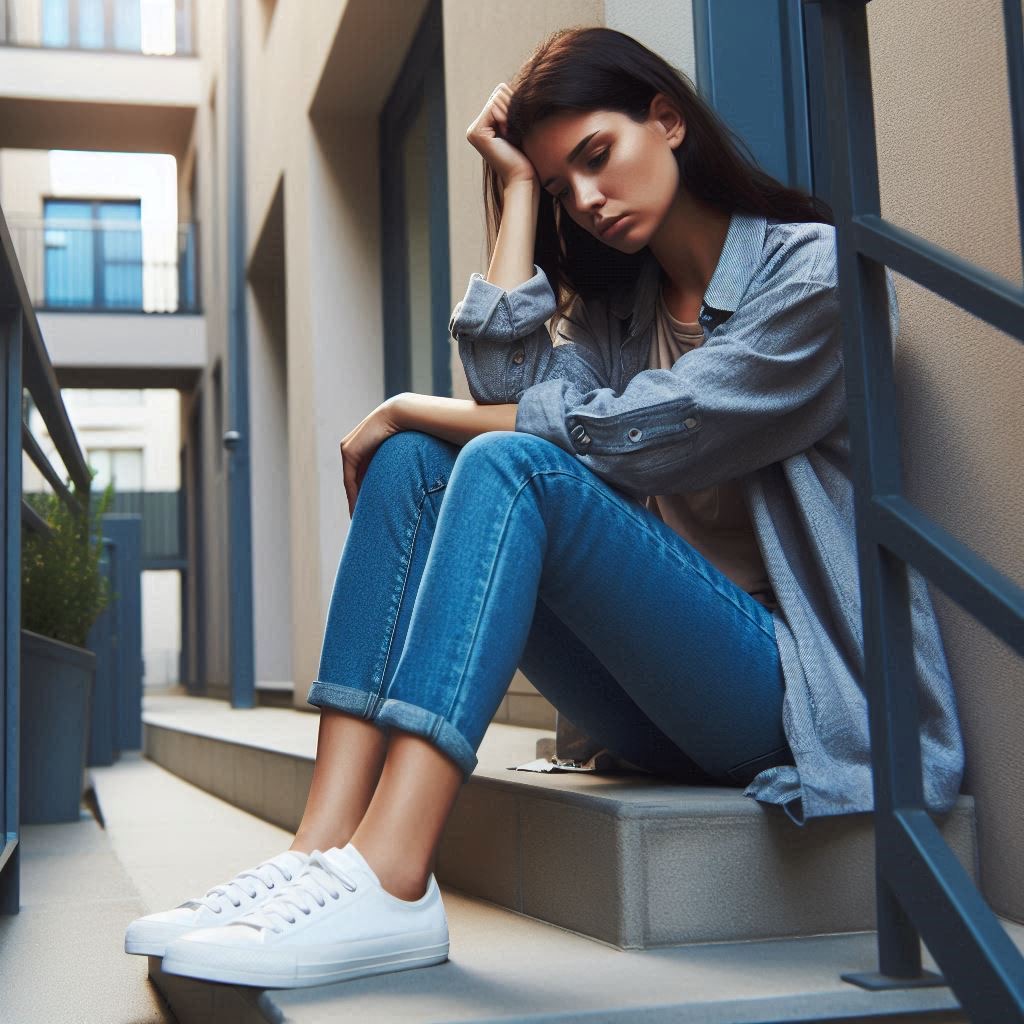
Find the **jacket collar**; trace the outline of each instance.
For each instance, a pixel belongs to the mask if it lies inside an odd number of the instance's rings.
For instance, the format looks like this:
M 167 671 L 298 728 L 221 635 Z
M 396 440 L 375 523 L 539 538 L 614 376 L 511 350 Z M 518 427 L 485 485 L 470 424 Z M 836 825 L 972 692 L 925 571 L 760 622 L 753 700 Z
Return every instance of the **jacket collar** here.
M 734 211 L 716 268 L 705 292 L 699 318 L 702 325 L 711 330 L 736 310 L 761 262 L 768 221 L 764 216 Z M 661 266 L 648 250 L 648 258 L 642 268 L 632 296 L 624 295 L 611 303 L 611 312 L 622 320 L 631 315 L 629 338 L 647 330 L 654 318 L 657 295 L 661 279 Z

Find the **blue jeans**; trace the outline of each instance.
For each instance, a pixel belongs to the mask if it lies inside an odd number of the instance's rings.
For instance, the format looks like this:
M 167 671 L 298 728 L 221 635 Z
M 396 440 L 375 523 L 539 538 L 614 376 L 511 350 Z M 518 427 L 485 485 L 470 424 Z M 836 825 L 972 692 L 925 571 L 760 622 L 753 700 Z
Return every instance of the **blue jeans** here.
M 470 776 L 477 764 L 476 752 L 518 666 L 541 694 L 591 737 L 636 766 L 674 780 L 706 784 L 743 785 L 764 768 L 793 761 L 782 727 L 783 680 L 771 614 L 660 520 L 547 440 L 520 431 L 494 431 L 478 435 L 462 447 L 412 429 L 397 433 L 379 445 L 363 477 L 336 577 L 325 630 L 318 674 L 306 701 L 425 737 Z

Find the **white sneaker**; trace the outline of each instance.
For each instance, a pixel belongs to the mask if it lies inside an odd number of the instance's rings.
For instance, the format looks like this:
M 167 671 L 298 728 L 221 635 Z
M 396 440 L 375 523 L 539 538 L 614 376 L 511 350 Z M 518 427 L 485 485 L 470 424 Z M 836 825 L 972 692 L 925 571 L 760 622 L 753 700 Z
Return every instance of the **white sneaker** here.
M 288 850 L 260 863 L 254 868 L 241 871 L 231 881 L 212 887 L 202 898 L 188 899 L 172 910 L 149 914 L 130 922 L 125 935 L 125 953 L 163 956 L 168 942 L 194 930 L 232 921 L 261 906 L 304 869 L 310 855 L 300 851 Z
M 207 980 L 271 988 L 299 988 L 436 964 L 448 960 L 449 936 L 447 920 L 436 878 L 431 874 L 424 896 L 415 901 L 405 901 L 387 892 L 360 853 L 350 842 L 344 847 L 312 852 L 305 871 L 257 910 L 243 915 L 224 927 L 202 928 L 168 944 L 162 965 L 163 972 Z

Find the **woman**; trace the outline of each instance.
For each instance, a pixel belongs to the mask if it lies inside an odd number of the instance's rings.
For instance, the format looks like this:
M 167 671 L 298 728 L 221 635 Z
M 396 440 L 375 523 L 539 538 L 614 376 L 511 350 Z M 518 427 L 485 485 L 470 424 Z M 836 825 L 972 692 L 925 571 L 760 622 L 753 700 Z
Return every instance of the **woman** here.
M 493 251 L 487 277 L 475 273 L 450 322 L 475 402 L 402 394 L 370 413 L 340 444 L 352 523 L 337 573 L 311 704 L 321 708 L 317 757 L 308 803 L 291 849 L 177 909 L 132 923 L 127 950 L 162 954 L 169 973 L 266 986 L 300 986 L 441 962 L 448 954 L 448 928 L 431 865 L 456 793 L 476 766 L 476 750 L 517 666 L 558 709 L 598 742 L 645 771 L 681 782 L 741 786 L 754 799 L 783 806 L 793 820 L 870 809 L 872 798 L 853 510 L 837 300 L 835 236 L 827 206 L 760 171 L 683 76 L 635 40 L 605 28 L 558 32 L 539 47 L 510 84 L 498 86 L 466 134 L 483 158 Z M 924 579 L 910 574 L 928 804 L 948 810 L 958 793 L 963 755 L 948 671 Z

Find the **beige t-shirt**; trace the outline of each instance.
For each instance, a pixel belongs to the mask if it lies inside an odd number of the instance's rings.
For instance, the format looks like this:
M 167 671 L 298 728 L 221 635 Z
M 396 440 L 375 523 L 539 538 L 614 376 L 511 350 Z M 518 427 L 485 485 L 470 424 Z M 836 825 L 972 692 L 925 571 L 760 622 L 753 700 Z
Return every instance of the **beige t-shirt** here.
M 770 610 L 778 609 L 778 604 L 768 578 L 738 478 L 700 490 L 647 497 L 646 507 L 698 551 L 726 576 Z M 648 368 L 667 369 L 688 352 L 704 342 L 703 330 L 698 322 L 682 322 L 670 313 L 659 290 Z

